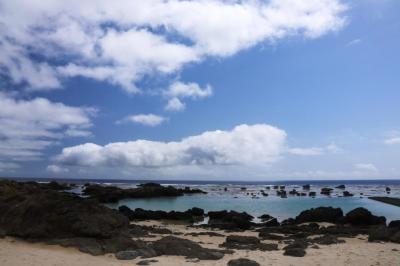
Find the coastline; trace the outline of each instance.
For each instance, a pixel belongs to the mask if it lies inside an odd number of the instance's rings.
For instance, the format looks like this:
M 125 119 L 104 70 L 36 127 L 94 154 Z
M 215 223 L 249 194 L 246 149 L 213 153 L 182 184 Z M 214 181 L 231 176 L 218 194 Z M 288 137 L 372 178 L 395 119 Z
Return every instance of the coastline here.
M 141 199 L 159 198 L 162 202 L 165 196 L 181 198 L 186 194 L 194 194 L 205 195 L 205 191 L 190 187 L 179 188 L 152 183 L 148 183 L 132 188 L 123 188 L 93 184 L 85 184 L 81 194 L 67 192 L 76 187 L 70 184 L 0 181 L 0 212 L 4 214 L 0 219 L 0 262 L 5 265 L 74 265 L 164 265 L 169 266 L 194 264 L 199 265 L 329 265 L 400 265 L 400 220 L 389 221 L 383 216 L 376 216 L 367 209 L 360 207 L 344 212 L 341 208 L 325 207 L 306 209 L 297 215 L 282 221 L 266 213 L 261 216 L 255 217 L 245 212 L 221 210 L 217 211 L 206 211 L 200 208 L 193 208 L 183 211 L 170 211 L 134 209 L 124 206 L 114 209 L 107 208 L 104 203 L 117 202 L 126 198 Z M 268 188 L 280 195 L 286 195 L 286 189 L 290 196 L 301 198 L 302 192 L 295 191 L 283 186 Z M 239 188 L 240 192 L 252 198 L 254 193 L 244 188 Z M 252 264 L 245 264 L 237 259 L 250 259 Z M 330 188 L 322 188 L 321 194 L 334 190 Z M 197 225 L 197 222 L 206 218 L 208 222 Z M 260 219 L 258 223 L 253 222 L 255 218 Z M 308 190 L 308 185 L 302 188 Z

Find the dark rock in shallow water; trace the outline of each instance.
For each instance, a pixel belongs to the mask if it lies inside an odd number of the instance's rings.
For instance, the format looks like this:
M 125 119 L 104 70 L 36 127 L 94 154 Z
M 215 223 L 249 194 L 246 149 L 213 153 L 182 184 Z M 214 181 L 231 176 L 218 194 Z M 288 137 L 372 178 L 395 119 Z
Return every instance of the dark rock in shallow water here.
M 339 185 L 335 187 L 338 189 L 345 189 L 346 187 L 346 186 L 342 184 L 343 185 Z
M 310 190 L 311 186 L 310 184 L 306 184 L 302 186 L 303 190 Z
M 224 243 L 219 246 L 231 249 L 248 250 L 258 250 L 267 251 L 278 250 L 278 245 L 276 244 L 268 244 L 262 243 L 259 241 L 261 240 L 256 237 L 248 236 L 244 236 L 232 235 L 227 237 Z
M 346 222 L 353 225 L 374 225 L 385 224 L 386 222 L 386 218 L 382 216 L 380 217 L 371 214 L 371 212 L 364 208 L 359 207 L 353 210 L 346 214 L 345 219 Z
M 400 207 L 400 198 L 386 197 L 369 197 L 369 199 L 370 199 L 382 202 L 388 204 L 389 204 Z
M 333 189 L 331 188 L 324 187 L 323 189 L 322 187 L 320 194 L 329 196 L 331 193 Z
M 201 220 L 204 215 L 204 210 L 199 208 L 193 208 L 188 210 L 184 212 L 174 211 L 167 212 L 163 211 L 158 211 L 146 210 L 139 208 L 132 210 L 124 205 L 119 207 L 119 211 L 124 215 L 130 220 L 179 220 L 192 221 Z
M 158 256 L 165 255 L 180 256 L 184 256 L 187 258 L 197 258 L 201 260 L 217 260 L 221 259 L 224 255 L 223 251 L 221 250 L 212 249 L 204 248 L 198 244 L 192 241 L 185 239 L 178 238 L 173 236 L 168 236 L 163 238 L 152 243 L 151 247 L 155 250 Z
M 351 197 L 355 195 L 347 191 L 343 191 L 343 196 L 346 197 Z
M 312 191 L 311 192 L 310 191 L 308 195 L 311 197 L 315 197 L 316 196 L 316 192 Z
M 313 222 L 328 222 L 335 223 L 339 221 L 343 216 L 343 212 L 340 208 L 326 207 L 319 207 L 314 209 L 314 208 L 301 212 L 295 219 L 296 223 Z
M 117 202 L 122 199 L 129 198 L 143 198 L 166 197 L 172 197 L 181 196 L 185 194 L 207 193 L 203 191 L 198 189 L 191 189 L 187 187 L 184 189 L 178 189 L 174 187 L 170 186 L 163 186 L 159 184 L 155 183 L 147 183 L 140 185 L 136 188 L 123 189 L 118 187 L 112 186 L 107 186 L 95 184 L 88 184 L 83 191 L 84 195 L 91 196 L 89 197 L 94 198 L 103 203 L 110 203 Z
M 214 211 L 208 212 L 209 220 L 208 225 L 210 226 L 228 230 L 244 230 L 248 229 L 254 225 L 251 221 L 254 217 L 244 212 L 241 213 L 233 211 L 228 212 L 224 210 L 225 211 Z
M 227 265 L 230 266 L 260 266 L 260 264 L 255 261 L 244 258 L 240 258 L 238 259 L 234 259 L 229 261 Z

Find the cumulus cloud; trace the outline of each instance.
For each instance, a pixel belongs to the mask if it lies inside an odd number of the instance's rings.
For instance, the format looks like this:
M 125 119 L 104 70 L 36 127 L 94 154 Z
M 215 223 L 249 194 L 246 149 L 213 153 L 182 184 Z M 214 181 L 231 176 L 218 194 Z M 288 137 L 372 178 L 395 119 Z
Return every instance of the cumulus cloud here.
M 51 173 L 57 174 L 64 173 L 68 173 L 70 169 L 66 168 L 56 165 L 50 165 L 48 166 L 47 166 L 46 170 Z
M 165 109 L 171 111 L 180 111 L 185 109 L 185 105 L 181 100 L 187 98 L 195 100 L 211 96 L 213 91 L 212 87 L 208 84 L 205 88 L 201 88 L 197 83 L 185 83 L 178 81 L 171 84 L 167 90 L 163 93 L 165 97 L 169 98 L 168 102 Z
M 229 131 L 224 131 L 218 130 L 205 132 L 199 135 L 188 137 L 176 142 L 165 142 L 142 140 L 112 143 L 103 146 L 91 143 L 88 143 L 76 146 L 64 148 L 60 154 L 55 159 L 58 165 L 93 167 L 120 167 L 118 168 L 141 167 L 152 168 L 174 166 L 217 165 L 229 165 L 242 164 L 247 165 L 270 164 L 276 162 L 285 150 L 285 146 L 286 132 L 280 129 L 266 124 L 248 125 L 244 124 L 236 127 Z
M 199 0 L 191 1 L 169 0 L 123 0 L 111 1 L 105 0 L 71 1 L 14 0 L 3 1 L 0 11 L 0 68 L 3 75 L 7 75 L 13 83 L 24 85 L 34 90 L 59 88 L 63 78 L 82 76 L 115 84 L 133 93 L 140 90 L 135 86 L 143 77 L 157 74 L 168 75 L 174 74 L 187 64 L 198 62 L 207 57 L 213 56 L 219 58 L 229 56 L 262 42 L 274 42 L 285 37 L 296 36 L 315 38 L 340 29 L 346 24 L 345 12 L 348 7 L 340 0 L 310 0 L 306 1 L 288 0 L 273 0 L 269 1 L 253 0 Z
M 384 144 L 391 145 L 400 144 L 400 137 L 392 137 L 394 138 L 389 138 L 384 141 L 386 143 Z
M 173 98 L 168 100 L 168 102 L 165 108 L 168 111 L 180 111 L 184 110 L 186 106 L 185 105 L 181 100 L 175 97 Z
M 325 154 L 330 153 L 336 153 L 342 150 L 336 145 L 337 144 L 332 143 L 331 144 L 325 147 L 321 147 L 301 148 L 289 148 L 288 152 L 291 154 L 295 155 L 308 156 L 316 156 Z
M 360 171 L 367 172 L 378 172 L 378 168 L 373 164 L 369 163 L 359 163 L 354 165 L 355 169 Z
M 36 98 L 28 100 L 18 100 L 6 94 L 0 92 L 0 160 L 14 160 L 19 161 L 36 159 L 41 156 L 43 150 L 53 145 L 58 144 L 59 140 L 68 135 L 84 135 L 88 134 L 88 129 L 91 125 L 91 116 L 95 115 L 96 109 L 81 107 L 83 108 L 69 106 L 59 103 L 52 102 L 43 98 Z
M 128 116 L 126 117 L 121 120 L 117 121 L 117 124 L 122 124 L 131 122 L 147 126 L 155 126 L 159 125 L 167 120 L 167 118 L 153 114 L 140 114 L 138 115 L 134 115 Z

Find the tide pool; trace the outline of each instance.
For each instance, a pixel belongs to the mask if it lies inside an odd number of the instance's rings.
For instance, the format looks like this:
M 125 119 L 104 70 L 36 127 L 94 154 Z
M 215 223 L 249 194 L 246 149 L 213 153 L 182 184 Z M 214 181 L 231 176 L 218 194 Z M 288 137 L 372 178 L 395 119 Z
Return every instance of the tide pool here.
M 291 217 L 294 217 L 304 210 L 321 206 L 325 206 L 340 207 L 346 213 L 351 210 L 358 207 L 363 207 L 371 211 L 373 214 L 386 217 L 388 221 L 400 219 L 400 207 L 394 206 L 371 200 L 367 198 L 353 197 L 319 197 L 315 198 L 305 197 L 289 197 L 284 199 L 277 197 L 261 197 L 256 199 L 244 196 L 234 196 L 230 194 L 210 194 L 206 195 L 189 195 L 180 197 L 149 199 L 128 199 L 122 200 L 117 204 L 108 204 L 109 207 L 116 208 L 121 205 L 125 205 L 132 209 L 141 208 L 148 210 L 179 211 L 184 211 L 193 207 L 198 207 L 208 211 L 229 210 L 244 211 L 256 217 L 267 213 L 281 220 Z

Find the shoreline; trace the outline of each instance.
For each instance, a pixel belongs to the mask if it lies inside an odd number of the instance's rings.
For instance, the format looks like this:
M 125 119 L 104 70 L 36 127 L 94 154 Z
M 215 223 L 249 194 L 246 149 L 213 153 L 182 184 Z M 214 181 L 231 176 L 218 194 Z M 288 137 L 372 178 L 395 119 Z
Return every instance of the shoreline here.
M 178 188 L 152 183 L 143 184 L 135 188 L 124 189 L 116 187 L 86 184 L 83 191 L 89 198 L 65 191 L 75 186 L 70 184 L 0 181 L 0 212 L 4 214 L 0 219 L 0 257 L 5 265 L 33 265 L 78 265 L 125 265 L 134 263 L 140 265 L 185 265 L 193 263 L 197 265 L 245 265 L 242 260 L 252 260 L 251 265 L 323 265 L 364 265 L 371 262 L 375 265 L 400 265 L 400 220 L 392 221 L 388 224 L 385 217 L 375 215 L 365 208 L 359 207 L 345 213 L 341 208 L 325 207 L 306 209 L 296 216 L 280 222 L 274 217 L 268 214 L 257 217 L 262 223 L 253 223 L 254 217 L 245 212 L 227 211 L 205 211 L 200 208 L 192 208 L 185 211 L 154 211 L 137 208 L 133 210 L 125 206 L 121 206 L 116 210 L 104 206 L 104 202 L 117 202 L 123 198 L 152 198 L 168 195 L 201 194 L 205 191 L 190 187 Z M 208 218 L 207 224 L 194 225 L 198 220 Z M 278 193 L 283 193 L 285 188 L 281 186 Z

